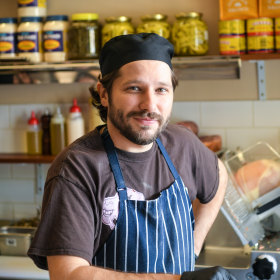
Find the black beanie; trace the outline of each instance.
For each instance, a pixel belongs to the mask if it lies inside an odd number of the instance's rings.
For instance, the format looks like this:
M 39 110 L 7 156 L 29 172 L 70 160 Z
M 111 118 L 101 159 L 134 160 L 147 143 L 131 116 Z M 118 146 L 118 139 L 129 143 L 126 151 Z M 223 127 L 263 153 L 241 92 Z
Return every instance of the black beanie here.
M 172 65 L 171 60 L 173 56 L 174 52 L 173 45 L 166 39 L 154 33 L 139 33 L 135 34 L 121 35 L 113 38 L 106 43 L 101 50 L 99 58 L 100 69 L 103 76 L 113 71 L 130 62 L 141 60 L 155 60 L 162 61 L 168 64 L 172 70 Z

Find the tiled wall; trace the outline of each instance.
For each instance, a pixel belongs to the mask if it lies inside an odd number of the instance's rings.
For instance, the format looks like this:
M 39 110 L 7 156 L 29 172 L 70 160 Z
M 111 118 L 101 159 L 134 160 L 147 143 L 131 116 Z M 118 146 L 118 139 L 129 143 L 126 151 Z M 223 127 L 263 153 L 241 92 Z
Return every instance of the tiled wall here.
M 280 143 L 280 101 L 236 101 L 226 102 L 176 102 L 173 107 L 172 122 L 184 120 L 191 120 L 196 122 L 199 126 L 201 135 L 212 134 L 221 134 L 223 141 L 223 146 L 234 150 L 238 147 L 245 148 L 255 143 L 260 140 L 266 141 L 279 151 Z M 37 207 L 40 205 L 42 197 L 36 194 L 35 164 L 0 164 L 0 219 L 8 219 L 10 220 L 36 216 Z M 22 105 L 0 106 L 0 152 L 26 152 L 26 145 L 24 133 L 27 120 L 32 109 L 40 115 L 48 107 L 52 112 L 56 106 L 55 104 L 42 105 L 38 104 L 34 105 Z M 63 104 L 62 111 L 66 114 L 70 104 Z M 88 113 L 88 104 L 81 104 L 84 112 Z M 44 165 L 45 175 L 49 165 Z

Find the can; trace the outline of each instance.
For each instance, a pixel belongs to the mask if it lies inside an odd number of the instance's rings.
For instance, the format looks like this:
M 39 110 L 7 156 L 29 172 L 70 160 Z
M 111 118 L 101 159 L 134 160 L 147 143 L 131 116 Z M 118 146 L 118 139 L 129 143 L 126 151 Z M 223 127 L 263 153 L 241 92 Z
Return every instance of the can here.
M 219 42 L 220 54 L 223 55 L 234 55 L 245 54 L 246 50 L 246 45 L 245 26 L 245 22 L 246 21 L 237 19 L 235 20 L 231 20 L 219 21 Z
M 274 36 L 273 19 L 271 18 L 258 18 L 256 19 L 248 19 L 246 23 L 247 31 L 247 46 L 248 52 L 249 54 L 260 53 L 270 53 L 274 52 Z
M 280 18 L 275 18 L 275 46 L 276 52 L 280 53 Z

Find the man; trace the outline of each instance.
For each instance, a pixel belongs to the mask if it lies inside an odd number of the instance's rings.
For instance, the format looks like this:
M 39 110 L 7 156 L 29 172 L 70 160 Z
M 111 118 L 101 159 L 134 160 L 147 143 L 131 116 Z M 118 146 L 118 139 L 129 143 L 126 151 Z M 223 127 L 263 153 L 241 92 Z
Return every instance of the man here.
M 167 40 L 155 34 L 136 34 L 115 37 L 104 45 L 99 59 L 101 72 L 96 92 L 92 90 L 95 105 L 99 110 L 101 118 L 106 122 L 106 126 L 101 126 L 74 142 L 58 156 L 48 172 L 45 188 L 41 222 L 28 253 L 38 266 L 44 269 L 49 269 L 51 279 L 82 279 L 233 279 L 225 269 L 218 267 L 194 272 L 195 254 L 199 255 L 204 239 L 218 212 L 223 199 L 227 180 L 225 168 L 215 155 L 202 144 L 193 133 L 182 127 L 168 124 L 172 108 L 174 90 L 177 84 L 172 68 L 173 47 Z M 194 230 L 194 218 L 191 201 L 197 199 L 195 210 L 196 225 Z

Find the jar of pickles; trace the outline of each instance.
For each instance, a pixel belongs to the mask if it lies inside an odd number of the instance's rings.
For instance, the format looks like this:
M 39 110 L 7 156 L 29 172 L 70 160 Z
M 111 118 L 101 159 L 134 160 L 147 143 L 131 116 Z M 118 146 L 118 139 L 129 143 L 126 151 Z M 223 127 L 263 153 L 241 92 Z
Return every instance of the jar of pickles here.
M 137 33 L 155 33 L 167 39 L 169 39 L 170 38 L 171 28 L 168 22 L 167 21 L 167 16 L 162 14 L 154 14 L 152 15 L 148 15 L 141 17 L 141 19 L 142 23 L 139 24 L 137 28 Z
M 108 41 L 112 38 L 121 35 L 133 34 L 134 32 L 134 28 L 131 22 L 131 18 L 125 16 L 121 16 L 119 17 L 110 17 L 105 19 L 105 24 L 102 29 L 102 46 Z
M 72 21 L 68 31 L 68 57 L 73 60 L 97 58 L 99 56 L 101 40 L 100 39 L 100 26 L 98 22 L 98 14 L 94 13 L 81 13 L 77 14 L 72 14 Z
M 206 23 L 202 19 L 202 13 L 192 12 L 190 13 L 181 13 L 176 16 L 176 20 L 172 28 L 172 32 L 171 39 L 174 46 L 174 51 L 176 56 L 197 55 L 203 55 L 207 53 L 209 47 L 208 44 L 208 29 Z

